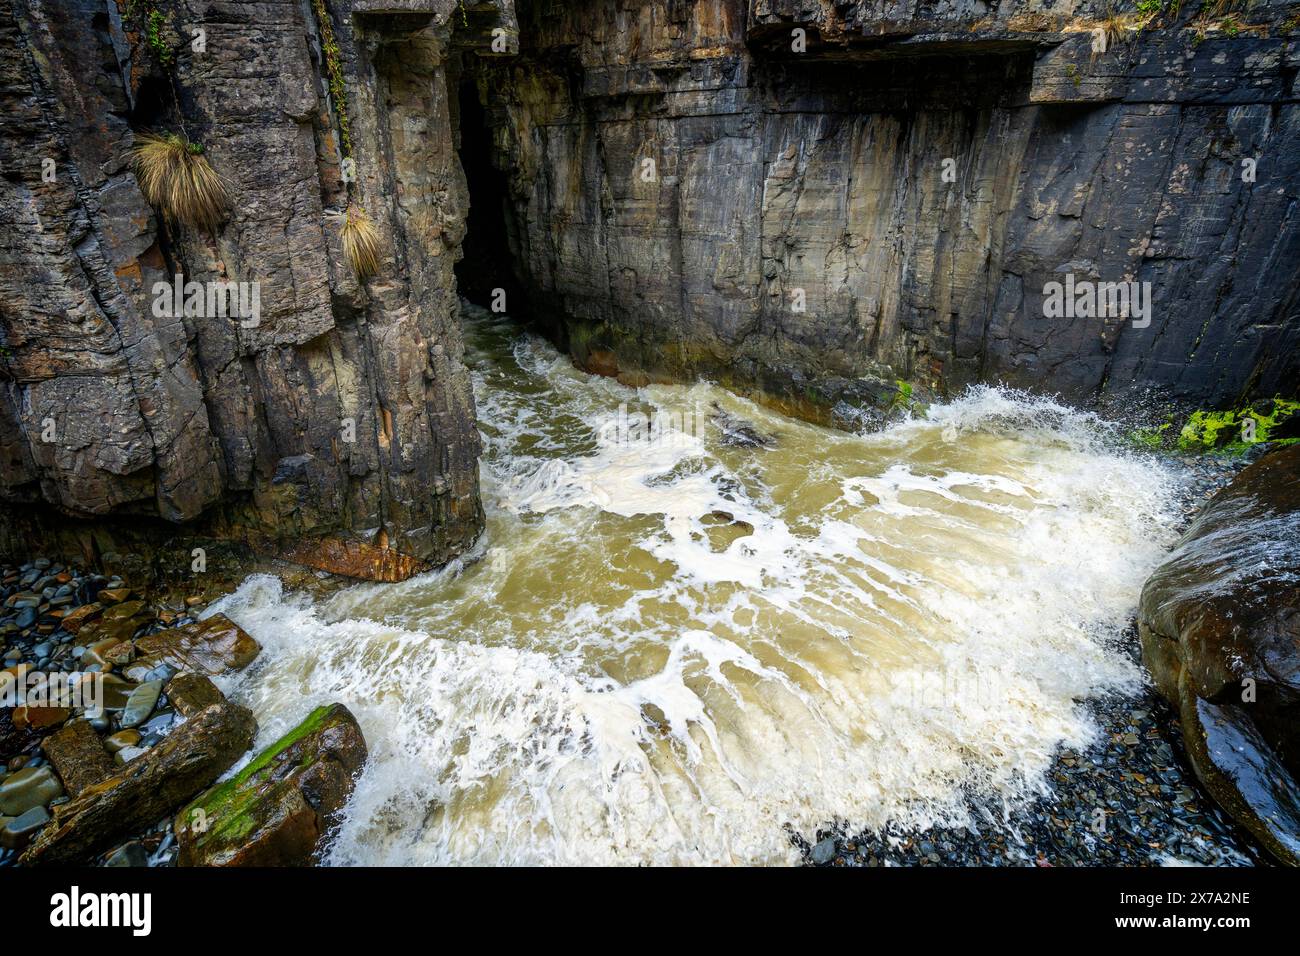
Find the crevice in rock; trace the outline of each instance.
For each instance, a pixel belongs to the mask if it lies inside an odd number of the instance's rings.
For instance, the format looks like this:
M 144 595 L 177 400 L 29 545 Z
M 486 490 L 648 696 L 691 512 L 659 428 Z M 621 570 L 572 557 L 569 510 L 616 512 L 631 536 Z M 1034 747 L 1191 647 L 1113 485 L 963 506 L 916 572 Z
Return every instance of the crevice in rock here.
M 476 73 L 472 67 L 461 76 L 457 91 L 459 158 L 466 178 L 469 198 L 465 237 L 461 245 L 461 256 L 455 267 L 457 287 L 461 295 L 478 305 L 492 307 L 500 289 L 505 293 L 505 310 L 518 319 L 528 318 L 528 305 L 517 273 L 515 246 L 510 235 L 508 182 L 505 173 L 497 168 L 493 154 L 492 129 L 480 97 Z

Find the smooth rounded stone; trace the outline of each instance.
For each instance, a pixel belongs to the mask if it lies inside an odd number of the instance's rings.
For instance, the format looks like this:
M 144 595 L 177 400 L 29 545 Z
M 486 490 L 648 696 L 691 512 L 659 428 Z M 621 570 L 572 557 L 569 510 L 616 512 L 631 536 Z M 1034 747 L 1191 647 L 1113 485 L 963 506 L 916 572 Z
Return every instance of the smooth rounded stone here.
M 126 707 L 131 695 L 138 685 L 126 682 L 116 675 L 106 674 L 103 678 L 102 688 L 103 692 L 103 707 L 105 711 L 119 711 Z
M 73 648 L 72 653 L 79 658 L 86 653 L 87 648 L 82 645 L 75 645 Z
M 811 850 L 810 857 L 813 863 L 819 865 L 823 865 L 828 863 L 835 857 L 835 842 L 834 838 L 829 837 L 818 842 Z
M 22 850 L 31 840 L 51 819 L 50 813 L 43 806 L 36 806 L 15 817 L 3 817 L 4 822 L 0 829 L 0 846 L 10 850 Z
M 118 646 L 124 643 L 122 639 L 115 637 L 110 637 L 95 642 L 87 647 L 80 659 L 81 664 L 88 667 L 95 664 L 106 665 L 120 662 L 121 655 L 117 652 Z
M 148 867 L 148 855 L 143 846 L 137 842 L 132 842 L 123 845 L 110 853 L 106 858 L 103 865 L 107 867 Z
M 18 816 L 35 807 L 41 807 L 63 794 L 63 787 L 49 768 L 28 766 L 8 777 L 0 786 L 0 813 L 10 816 Z
M 115 753 L 114 758 L 118 764 L 124 765 L 144 754 L 148 752 L 148 748 L 136 746 L 126 746 Z
M 134 729 L 126 729 L 117 732 L 105 738 L 104 744 L 110 753 L 116 753 L 129 746 L 136 746 L 141 740 L 141 733 Z
M 148 672 L 148 679 L 166 681 L 178 673 L 178 669 L 170 664 L 166 663 L 161 663 Z
M 129 680 L 141 683 L 157 677 L 155 673 L 156 668 L 152 668 L 148 665 L 140 662 L 136 662 L 126 666 L 122 670 L 122 675 Z
M 131 694 L 121 715 L 119 723 L 123 728 L 134 727 L 147 720 L 156 705 L 162 689 L 163 680 L 152 680 L 138 686 Z
M 109 727 L 109 719 L 105 716 L 98 716 L 89 719 L 90 726 L 99 733 L 104 733 Z
M 35 623 L 37 616 L 37 612 L 35 608 L 31 607 L 27 607 L 20 612 L 15 620 L 15 622 L 20 629 L 25 629 L 30 627 Z
M 44 557 L 37 557 L 32 562 L 32 567 L 39 570 L 45 570 L 50 568 L 52 564 L 52 560 Z
M 175 717 L 175 712 L 170 710 L 163 710 L 151 718 L 139 728 L 144 735 L 161 735 L 171 728 Z
M 54 642 L 46 641 L 34 647 L 32 652 L 35 657 L 39 658 L 48 658 L 54 650 Z

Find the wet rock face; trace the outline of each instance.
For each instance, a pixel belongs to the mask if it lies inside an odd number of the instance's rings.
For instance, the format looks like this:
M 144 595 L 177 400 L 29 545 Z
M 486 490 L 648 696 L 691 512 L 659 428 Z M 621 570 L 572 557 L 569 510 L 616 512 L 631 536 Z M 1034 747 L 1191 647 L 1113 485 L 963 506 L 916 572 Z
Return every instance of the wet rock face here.
M 176 825 L 179 847 L 178 865 L 186 866 L 303 866 L 311 864 L 327 829 L 352 793 L 354 778 L 367 758 L 366 744 L 353 715 L 341 704 L 317 708 L 295 729 L 259 755 L 233 778 L 201 795 L 178 814 Z
M 1300 172 L 1300 110 L 1294 102 L 1294 51 L 1279 29 L 1286 5 L 1257 4 L 1251 18 L 1274 26 L 1268 37 L 1210 33 L 1196 42 L 1188 6 L 1178 24 L 1153 24 L 1094 56 L 1091 32 L 1106 5 L 1083 2 L 925 5 L 741 0 L 635 5 L 593 0 L 561 5 L 517 0 L 520 53 L 466 58 L 464 74 L 483 104 L 494 165 L 506 174 L 502 195 L 483 198 L 505 204 L 514 275 L 492 262 L 477 284 L 505 286 L 593 372 L 677 376 L 702 372 L 726 382 L 822 401 L 873 401 L 850 386 L 900 377 L 943 390 L 992 379 L 1081 400 L 1156 386 L 1171 395 L 1211 403 L 1293 388 L 1300 372 L 1300 328 L 1293 309 L 1300 249 L 1300 225 L 1290 213 Z M 1109 317 L 1045 317 L 1043 289 L 1069 272 L 1081 281 L 1150 281 L 1150 325 Z M 1253 162 L 1255 182 L 1242 181 L 1246 159 Z
M 1218 801 L 1284 862 L 1300 864 L 1300 446 L 1291 446 L 1264 456 L 1216 495 L 1142 591 L 1139 619 L 1144 658 L 1161 692 L 1179 707 L 1188 750 L 1199 777 Z
M 363 47 L 347 0 L 329 3 L 346 87 L 356 179 L 351 195 L 381 231 L 381 269 L 364 283 L 346 264 L 332 213 L 347 205 L 336 113 L 327 97 L 317 25 L 308 4 L 276 0 L 236 16 L 196 0 L 164 2 L 161 40 L 175 61 L 162 65 L 123 4 L 74 0 L 53 4 L 19 0 L 0 9 L 0 181 L 0 438 L 0 550 L 18 552 L 69 526 L 67 515 L 98 518 L 61 550 L 113 551 L 114 535 L 160 539 L 201 533 L 347 575 L 392 580 L 445 561 L 467 548 L 482 527 L 477 485 L 478 436 L 459 332 L 451 264 L 458 246 L 461 198 L 439 60 L 450 2 L 413 4 L 418 23 L 392 15 L 369 24 Z M 166 222 L 144 201 L 128 153 L 143 130 L 185 131 L 228 185 L 226 219 L 214 232 Z M 257 322 L 204 314 L 158 314 L 155 286 L 180 273 L 186 282 L 256 283 L 261 304 Z M 421 123 L 391 127 L 390 101 L 415 92 L 392 89 L 397 62 L 427 81 L 413 104 Z M 206 49 L 192 49 L 190 28 L 204 28 Z
M 199 622 L 164 630 L 139 638 L 135 643 L 136 652 L 146 665 L 152 667 L 162 662 L 180 670 L 193 671 L 201 674 L 216 675 L 244 668 L 254 660 L 261 648 L 254 639 L 223 614 L 215 614 Z

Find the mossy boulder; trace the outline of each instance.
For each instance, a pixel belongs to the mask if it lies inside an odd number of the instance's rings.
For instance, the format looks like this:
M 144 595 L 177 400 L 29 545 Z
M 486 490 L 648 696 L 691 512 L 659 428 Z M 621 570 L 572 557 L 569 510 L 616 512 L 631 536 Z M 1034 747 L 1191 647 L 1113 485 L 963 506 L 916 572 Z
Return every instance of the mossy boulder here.
M 256 757 L 233 778 L 208 790 L 179 813 L 175 825 L 179 847 L 179 866 L 306 866 L 315 862 L 323 838 L 352 793 L 354 781 L 367 756 L 366 742 L 352 713 L 340 703 L 317 708 L 303 722 Z
M 1191 762 L 1200 781 L 1218 802 L 1285 864 L 1300 865 L 1300 587 L 1300 444 L 1271 452 L 1247 468 L 1213 498 L 1144 587 L 1139 606 L 1139 628 L 1144 659 L 1159 690 L 1178 707 Z
M 1224 411 L 1196 411 L 1191 415 L 1179 434 L 1177 447 L 1184 452 L 1216 452 L 1240 455 L 1254 445 L 1266 442 L 1276 442 L 1281 445 L 1295 443 L 1294 424 L 1300 417 L 1300 401 L 1277 399 L 1265 399 L 1240 409 Z

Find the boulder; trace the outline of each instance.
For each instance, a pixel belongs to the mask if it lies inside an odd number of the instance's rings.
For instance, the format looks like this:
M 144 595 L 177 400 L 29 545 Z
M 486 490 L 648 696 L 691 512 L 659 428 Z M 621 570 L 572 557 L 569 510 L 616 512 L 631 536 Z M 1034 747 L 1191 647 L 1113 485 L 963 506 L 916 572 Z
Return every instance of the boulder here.
M 98 617 L 103 610 L 103 605 L 97 602 L 93 602 L 81 606 L 69 612 L 61 621 L 61 626 L 67 633 L 75 635 L 84 627 Z
M 153 663 L 167 663 L 180 670 L 194 671 L 213 676 L 246 667 L 260 653 L 260 647 L 255 640 L 225 615 L 216 614 L 200 622 L 166 630 L 142 637 L 135 642 L 136 651 L 140 658 Z
M 139 629 L 153 621 L 155 616 L 153 610 L 141 600 L 131 600 L 108 607 L 95 619 L 85 624 L 78 635 L 82 644 L 96 643 L 109 648 L 116 643 L 130 640 Z
M 165 688 L 167 697 L 178 714 L 184 719 L 225 698 L 219 690 L 206 676 L 189 672 L 183 672 L 171 678 Z
M 45 806 L 65 792 L 52 771 L 45 766 L 35 767 L 24 767 L 0 782 L 0 814 L 7 816 L 18 816 L 35 807 Z
M 1216 800 L 1285 864 L 1300 864 L 1300 587 L 1300 445 L 1269 453 L 1244 470 L 1213 498 L 1145 584 L 1140 602 L 1139 627 L 1144 659 L 1159 690 L 1178 707 L 1190 758 L 1199 779 Z
M 74 800 L 55 808 L 54 820 L 22 855 L 20 862 L 27 864 L 75 864 L 127 837 L 152 825 L 211 784 L 249 748 L 256 731 L 256 720 L 247 708 L 224 701 L 209 707 L 182 723 L 161 742 L 107 778 L 83 790 Z
M 209 790 L 186 807 L 175 819 L 179 847 L 178 864 L 184 866 L 306 866 L 314 861 L 323 836 L 352 793 L 355 777 L 368 755 L 365 741 L 353 715 L 341 703 L 317 708 L 301 724 L 264 751 L 233 778 Z
M 36 806 L 15 817 L 3 817 L 3 826 L 0 826 L 0 847 L 7 849 L 21 849 L 27 845 L 35 834 L 49 822 L 50 818 L 48 811 L 44 807 Z
M 86 720 L 74 720 L 44 741 L 42 748 L 69 793 L 75 797 L 88 787 L 99 782 L 113 773 L 114 765 L 99 736 Z
M 66 707 L 49 706 L 23 705 L 13 709 L 13 724 L 20 729 L 25 729 L 37 732 L 48 731 L 67 720 L 72 714 L 71 709 Z

